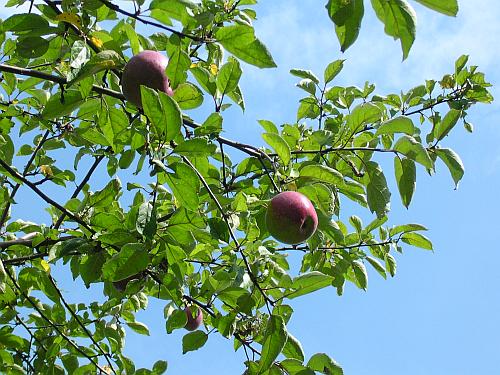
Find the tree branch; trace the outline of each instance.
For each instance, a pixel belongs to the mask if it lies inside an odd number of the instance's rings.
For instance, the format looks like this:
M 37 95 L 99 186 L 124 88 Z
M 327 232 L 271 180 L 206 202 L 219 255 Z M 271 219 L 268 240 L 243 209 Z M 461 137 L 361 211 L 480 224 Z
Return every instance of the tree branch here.
M 215 195 L 210 188 L 208 184 L 204 178 L 194 165 L 185 156 L 181 156 L 183 161 L 190 166 L 197 175 L 212 199 L 216 205 L 224 220 L 228 228 L 230 235 L 242 257 L 247 271 L 252 281 L 264 298 L 268 310 L 271 314 L 268 304 L 269 303 L 274 306 L 275 302 L 270 298 L 269 298 L 265 292 L 261 287 L 252 271 L 247 258 L 242 249 L 240 244 L 237 239 L 232 229 L 227 216 L 223 208 Z
M 103 159 L 104 159 L 104 155 L 99 155 L 95 160 L 94 162 L 85 176 L 75 190 L 72 195 L 70 199 L 76 198 L 81 191 L 85 185 L 90 179 L 95 170 Z M 66 216 L 67 215 L 63 212 L 56 222 L 53 227 L 57 229 L 60 227 Z
M 39 78 L 49 81 L 57 83 L 61 85 L 68 83 L 67 79 L 63 77 L 53 75 L 35 70 L 23 68 L 18 67 L 5 64 L 0 64 L 0 71 L 3 71 L 21 75 Z M 99 86 L 93 85 L 91 90 L 97 93 L 107 95 L 118 99 L 125 100 L 124 96 L 120 93 L 116 91 Z
M 85 333 L 92 342 L 98 349 L 99 351 L 106 360 L 112 372 L 116 375 L 116 372 L 110 359 L 108 354 L 104 352 L 104 351 L 96 341 L 91 333 L 83 323 L 80 318 L 69 305 L 65 299 L 57 285 L 50 274 L 48 276 L 49 280 L 54 287 L 58 295 L 66 309 L 70 312 L 71 316 L 76 320 L 79 326 L 83 329 Z
M 38 152 L 41 148 L 47 139 L 50 133 L 50 130 L 47 130 L 42 137 L 42 138 L 38 143 L 30 158 L 25 166 L 23 173 L 23 176 L 26 176 Z M 11 204 L 11 202 L 14 198 L 21 185 L 19 182 L 13 189 L 10 195 L 10 199 L 6 203 L 6 205 L 2 213 L 0 220 L 0 231 L 5 223 Z
M 93 358 L 86 353 L 76 344 L 63 332 L 60 329 L 60 328 L 49 319 L 32 299 L 25 293 L 7 268 L 5 272 L 14 286 L 19 292 L 38 313 L 48 324 L 76 350 L 84 357 L 88 359 L 93 365 L 103 373 L 106 373 L 105 369 L 100 366 Z
M 34 184 L 28 180 L 8 165 L 4 160 L 0 158 L 0 165 L 10 174 L 17 179 L 22 181 L 25 184 L 42 199 L 49 204 L 60 210 L 73 220 L 81 225 L 93 234 L 96 232 L 89 226 L 80 218 L 74 214 L 69 211 L 64 207 L 49 197 L 44 193 Z
M 116 12 L 134 19 L 146 25 L 153 26 L 170 32 L 182 38 L 188 38 L 198 42 L 212 42 L 212 40 L 207 40 L 198 36 L 184 33 L 162 24 L 154 21 L 150 21 L 143 18 L 138 15 L 139 14 L 129 12 L 122 9 L 117 5 L 114 4 L 107 0 L 98 0 L 103 4 L 110 9 Z

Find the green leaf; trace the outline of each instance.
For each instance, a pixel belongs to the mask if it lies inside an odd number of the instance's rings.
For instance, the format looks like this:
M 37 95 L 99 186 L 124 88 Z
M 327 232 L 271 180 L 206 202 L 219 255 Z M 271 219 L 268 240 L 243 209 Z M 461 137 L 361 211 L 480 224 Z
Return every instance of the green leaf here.
M 462 178 L 464 174 L 464 166 L 458 154 L 455 153 L 452 149 L 446 148 L 442 148 L 438 149 L 433 150 L 441 160 L 446 164 L 455 183 L 455 187 L 457 188 L 459 182 Z
M 459 8 L 457 0 L 414 0 L 425 6 L 436 11 L 449 16 L 456 16 L 458 12 Z
M 366 259 L 378 273 L 385 279 L 387 278 L 386 271 L 383 265 L 376 259 L 370 256 L 367 256 Z
M 51 96 L 42 112 L 42 117 L 48 120 L 60 117 L 71 114 L 74 111 L 85 101 L 82 95 L 79 90 L 70 89 L 63 92 L 65 93 L 58 92 Z
M 367 185 L 367 200 L 370 211 L 376 213 L 378 217 L 383 217 L 390 209 L 390 201 L 391 193 L 387 186 L 387 182 L 384 174 L 380 166 L 375 162 L 369 161 L 365 163 L 367 169 L 369 181 Z
M 176 46 L 173 52 L 169 55 L 170 58 L 167 65 L 166 72 L 169 79 L 170 86 L 175 90 L 180 84 L 185 82 L 187 78 L 187 71 L 191 65 L 191 60 L 189 56 L 185 51 L 181 49 L 181 46 Z
M 89 76 L 93 76 L 99 72 L 106 70 L 115 69 L 121 68 L 124 64 L 123 58 L 115 51 L 111 50 L 106 50 L 98 53 L 90 58 L 90 60 L 81 68 L 77 74 L 68 84 L 69 86 Z
M 272 315 L 269 318 L 264 334 L 261 356 L 259 362 L 259 375 L 270 368 L 284 347 L 287 339 L 287 333 L 285 324 L 282 316 Z
M 223 117 L 219 112 L 215 112 L 210 114 L 208 118 L 204 121 L 202 125 L 194 131 L 196 136 L 208 135 L 216 133 L 217 134 L 221 132 L 222 130 Z
M 317 371 L 323 374 L 330 375 L 344 375 L 343 371 L 339 364 L 328 356 L 327 354 L 323 353 L 318 353 L 313 355 L 307 363 L 307 367 L 311 368 L 312 370 Z
M 107 261 L 102 268 L 104 277 L 112 281 L 119 281 L 138 274 L 146 269 L 149 264 L 149 256 L 143 244 L 137 243 L 131 243 L 123 246 L 119 252 Z
M 406 158 L 402 159 L 396 156 L 394 159 L 394 165 L 396 181 L 403 205 L 407 208 L 409 207 L 416 185 L 416 170 L 415 163 L 411 160 Z
M 370 0 L 377 16 L 384 24 L 386 34 L 400 40 L 403 53 L 403 61 L 407 56 L 415 39 L 416 27 L 416 14 L 412 7 L 408 4 L 406 0 Z
M 189 0 L 171 0 L 167 1 L 161 0 L 155 0 L 151 2 L 149 10 L 159 9 L 164 11 L 169 17 L 180 21 L 184 24 L 186 24 L 193 18 L 190 14 L 189 10 L 196 8 L 196 4 Z
M 8 18 L 4 21 L 2 25 L 2 31 L 21 32 L 26 32 L 33 31 L 37 29 L 43 29 L 48 27 L 49 25 L 48 21 L 40 15 L 33 13 L 26 13 L 22 14 L 16 14 Z
M 411 136 L 415 133 L 415 129 L 414 125 L 412 121 L 409 117 L 403 116 L 398 116 L 382 123 L 375 133 L 376 136 L 386 134 L 404 133 Z
M 9 333 L 4 330 L 0 330 L 0 343 L 1 345 L 11 349 L 15 349 L 24 350 L 26 349 L 28 343 L 25 339 L 11 333 Z
M 206 138 L 193 138 L 185 141 L 181 143 L 175 147 L 175 153 L 186 156 L 193 157 L 203 157 L 212 156 L 216 150 L 216 146 L 208 141 Z
M 214 37 L 219 41 L 226 50 L 238 58 L 248 63 L 261 68 L 277 67 L 270 53 L 260 40 L 255 37 L 253 28 L 246 25 L 232 25 L 223 27 L 217 30 Z
M 144 335 L 149 336 L 150 334 L 148 327 L 143 323 L 139 322 L 126 322 L 127 326 L 133 330 L 133 331 L 142 335 Z
M 303 167 L 300 171 L 300 177 L 304 177 L 313 179 L 337 186 L 344 184 L 343 176 L 340 172 L 335 169 L 323 165 L 317 164 L 310 164 Z
M 182 83 L 175 89 L 174 94 L 174 99 L 182 110 L 191 109 L 199 107 L 203 102 L 203 94 L 200 89 L 191 83 L 187 82 L 186 83 Z
M 332 62 L 325 68 L 324 75 L 325 84 L 327 84 L 333 80 L 340 72 L 342 70 L 343 66 L 345 60 L 337 60 Z
M 182 124 L 181 110 L 175 100 L 163 92 L 157 92 L 150 88 L 141 85 L 141 95 L 144 112 L 151 122 L 159 137 L 163 142 L 167 143 L 178 135 Z
M 314 271 L 302 274 L 294 278 L 292 284 L 290 288 L 294 292 L 287 294 L 287 298 L 291 299 L 296 298 L 303 295 L 308 294 L 331 285 L 333 277 L 322 273 L 318 271 Z
M 396 143 L 393 148 L 404 155 L 408 158 L 413 160 L 423 165 L 428 169 L 434 169 L 434 163 L 430 157 L 428 152 L 421 143 L 414 138 L 407 135 L 403 135 Z
M 263 133 L 262 137 L 273 149 L 278 155 L 278 156 L 282 161 L 284 166 L 287 166 L 289 164 L 291 157 L 291 153 L 290 148 L 288 144 L 279 134 L 273 133 Z
M 308 79 L 304 79 L 300 81 L 296 86 L 304 90 L 312 95 L 315 95 L 316 91 L 316 86 L 312 80 Z
M 265 131 L 269 133 L 273 133 L 277 134 L 279 133 L 278 129 L 274 123 L 268 120 L 258 120 L 258 123 L 263 127 Z
M 363 126 L 367 124 L 372 123 L 380 119 L 382 115 L 381 109 L 376 105 L 372 103 L 364 103 L 355 107 L 350 114 L 347 119 L 347 123 L 349 128 L 354 133 L 360 130 Z
M 199 180 L 195 172 L 188 166 L 184 164 L 178 163 L 171 167 L 175 168 L 176 173 L 166 173 L 166 182 L 172 191 L 172 192 L 180 204 L 182 206 L 191 211 L 197 211 L 200 200 L 198 193 L 199 187 Z
M 172 330 L 183 328 L 186 326 L 187 322 L 187 316 L 185 311 L 183 310 L 178 309 L 173 311 L 171 315 L 169 316 L 167 321 L 166 324 L 166 330 L 168 334 L 172 333 L 174 331 Z
M 427 228 L 419 224 L 405 224 L 403 225 L 399 225 L 392 228 L 389 231 L 390 236 L 393 236 L 397 234 L 402 233 L 417 231 L 425 231 L 428 229 Z
M 208 93 L 213 96 L 216 94 L 217 87 L 214 78 L 208 70 L 200 66 L 192 67 L 191 66 L 190 70 L 193 75 L 200 86 Z
M 168 365 L 167 361 L 159 360 L 156 362 L 155 362 L 152 369 L 153 375 L 160 375 L 166 372 L 168 367 Z
M 451 130 L 455 126 L 459 119 L 463 111 L 454 109 L 450 109 L 450 110 L 441 121 L 438 125 L 435 130 L 435 136 L 438 141 L 442 140 Z
M 340 0 L 330 0 L 326 7 L 329 11 L 329 16 L 335 24 L 335 29 L 337 37 L 341 46 L 341 51 L 344 52 L 355 42 L 358 37 L 361 26 L 361 24 L 364 14 L 364 0 L 352 0 L 342 1 L 343 4 L 347 4 L 347 7 L 340 8 L 337 12 L 333 14 L 328 7 L 335 3 L 338 4 Z M 344 10 L 348 10 L 344 14 L 338 15 Z
M 296 359 L 302 362 L 304 361 L 304 352 L 301 344 L 294 336 L 289 333 L 287 333 L 287 340 L 285 346 L 284 346 L 282 351 L 286 358 Z
M 423 235 L 419 233 L 413 232 L 409 233 L 404 233 L 401 238 L 402 241 L 410 245 L 418 247 L 424 249 L 429 250 L 433 250 L 432 242 L 426 237 Z
M 208 339 L 208 335 L 200 330 L 196 330 L 198 331 L 191 332 L 185 335 L 182 340 L 182 348 L 183 354 L 186 354 L 187 352 L 194 351 L 200 348 L 205 344 Z
M 313 72 L 309 70 L 297 69 L 291 69 L 290 72 L 291 74 L 300 78 L 307 79 L 309 79 L 317 84 L 319 84 L 319 79 Z
M 237 88 L 242 72 L 239 62 L 235 58 L 230 58 L 228 62 L 223 65 L 218 72 L 216 82 L 217 88 L 221 95 L 234 91 Z
M 297 121 L 303 118 L 309 118 L 314 119 L 318 117 L 320 113 L 320 109 L 316 98 L 312 96 L 311 97 L 307 97 L 300 100 L 300 104 L 297 113 Z
M 49 47 L 49 41 L 41 37 L 37 36 L 27 36 L 18 38 L 16 42 L 16 51 L 18 55 L 24 58 L 32 59 L 39 57 L 43 55 L 48 51 Z
M 355 280 L 357 286 L 361 289 L 366 290 L 368 282 L 368 277 L 365 265 L 360 261 L 356 260 L 357 261 L 353 261 L 351 265 L 354 272 Z
M 386 269 L 392 277 L 394 277 L 396 273 L 397 267 L 396 261 L 394 257 L 390 254 L 388 252 L 385 256 L 385 265 Z

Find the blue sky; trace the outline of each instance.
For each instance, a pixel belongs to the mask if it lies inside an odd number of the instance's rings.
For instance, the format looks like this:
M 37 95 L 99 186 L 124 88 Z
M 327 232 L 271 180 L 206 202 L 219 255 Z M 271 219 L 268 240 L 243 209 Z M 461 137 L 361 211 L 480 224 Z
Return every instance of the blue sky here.
M 302 341 L 307 357 L 317 352 L 327 352 L 342 365 L 346 374 L 365 375 L 446 375 L 495 374 L 499 371 L 500 345 L 499 293 L 500 275 L 496 268 L 500 258 L 496 241 L 498 226 L 496 221 L 498 205 L 496 198 L 500 180 L 500 153 L 499 106 L 495 104 L 479 106 L 470 112 L 469 119 L 476 127 L 472 136 L 459 128 L 443 143 L 459 152 L 467 171 L 457 191 L 445 167 L 438 164 L 436 176 L 419 173 L 416 193 L 409 210 L 404 209 L 394 189 L 390 224 L 413 222 L 422 223 L 430 229 L 428 235 L 434 242 L 435 253 L 408 247 L 403 255 L 397 257 L 398 271 L 395 278 L 386 281 L 371 271 L 367 293 L 349 286 L 341 298 L 331 288 L 293 301 L 294 315 L 288 329 Z M 454 62 L 461 54 L 470 54 L 470 64 L 477 64 L 494 86 L 493 95 L 498 98 L 500 75 L 496 66 L 500 58 L 498 39 L 500 32 L 500 4 L 493 0 L 481 2 L 481 6 L 470 0 L 460 1 L 461 9 L 457 18 L 451 18 L 430 12 L 412 1 L 418 15 L 417 38 L 408 59 L 402 63 L 399 43 L 384 35 L 382 25 L 368 8 L 358 42 L 345 54 L 341 55 L 332 26 L 321 3 L 316 0 L 296 1 L 275 0 L 261 3 L 258 8 L 259 18 L 255 25 L 258 35 L 270 49 L 278 65 L 277 69 L 261 70 L 246 66 L 241 84 L 246 98 L 247 109 L 244 115 L 237 109 L 229 111 L 224 123 L 227 137 L 263 144 L 256 119 L 268 119 L 278 124 L 295 121 L 297 101 L 303 93 L 293 85 L 298 81 L 287 72 L 292 68 L 311 69 L 320 75 L 329 62 L 339 58 L 347 59 L 344 70 L 337 79 L 338 84 L 362 86 L 367 80 L 376 84 L 380 94 L 407 90 L 429 79 L 439 79 L 453 70 Z M 243 353 L 233 354 L 231 342 L 211 335 L 204 349 L 182 356 L 180 346 L 181 334 L 165 336 L 160 312 L 153 317 L 148 311 L 144 319 L 160 322 L 160 332 L 146 341 L 139 339 L 129 350 L 136 353 L 147 345 L 152 358 L 166 356 L 171 373 L 237 374 L 242 372 Z M 389 170 L 388 178 L 394 187 Z
M 471 136 L 458 127 L 443 143 L 459 153 L 465 165 L 466 173 L 457 191 L 445 167 L 438 164 L 436 175 L 432 177 L 420 172 L 417 182 L 417 190 L 409 210 L 404 209 L 394 189 L 389 224 L 416 222 L 426 225 L 430 230 L 427 235 L 434 241 L 435 253 L 406 247 L 404 255 L 397 255 L 398 269 L 396 277 L 386 281 L 370 269 L 368 292 L 349 286 L 341 298 L 331 288 L 293 301 L 294 315 L 288 328 L 302 343 L 308 357 L 316 352 L 326 352 L 342 365 L 346 375 L 424 375 L 496 374 L 499 370 L 500 346 L 500 293 L 497 288 L 500 284 L 497 212 L 499 205 L 496 198 L 500 184 L 500 110 L 498 104 L 489 105 L 480 105 L 468 114 L 476 129 Z M 278 65 L 278 69 L 260 70 L 245 65 L 241 83 L 247 106 L 245 114 L 235 108 L 229 110 L 224 121 L 225 137 L 263 145 L 256 119 L 268 119 L 278 124 L 294 121 L 301 90 L 293 87 L 297 80 L 287 72 L 292 68 L 310 69 L 321 75 L 327 63 L 339 58 L 347 59 L 344 70 L 337 78 L 337 84 L 362 86 L 366 80 L 375 83 L 379 94 L 408 90 L 430 78 L 437 79 L 452 71 L 455 59 L 462 54 L 470 54 L 470 63 L 477 65 L 493 85 L 493 95 L 499 99 L 500 72 L 497 65 L 500 60 L 500 5 L 497 0 L 460 0 L 461 9 L 457 18 L 450 18 L 429 11 L 412 1 L 418 16 L 417 38 L 407 60 L 402 63 L 401 46 L 383 33 L 383 27 L 368 8 L 358 41 L 345 55 L 341 54 L 330 22 L 323 7 L 325 1 L 309 0 L 297 1 L 264 1 L 257 7 L 259 18 L 255 25 L 258 35 L 270 49 Z M 165 303 L 151 299 L 148 312 L 138 314 L 138 319 L 148 324 L 152 333 L 150 337 L 129 334 L 127 341 L 127 352 L 139 366 L 150 366 L 158 359 L 168 360 L 170 374 L 237 374 L 243 371 L 244 352 L 234 354 L 231 341 L 211 335 L 205 347 L 196 352 L 181 355 L 182 332 L 166 335 L 162 310 Z M 72 280 L 64 280 L 63 286 L 71 302 L 75 302 L 81 293 L 72 287 Z M 392 172 L 386 171 L 393 188 Z M 363 218 L 366 223 L 370 218 L 365 212 Z

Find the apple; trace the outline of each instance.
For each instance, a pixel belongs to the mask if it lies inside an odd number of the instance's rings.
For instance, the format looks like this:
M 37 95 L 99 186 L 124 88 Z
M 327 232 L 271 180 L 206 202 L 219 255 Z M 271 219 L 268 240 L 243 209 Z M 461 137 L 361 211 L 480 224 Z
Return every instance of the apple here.
M 278 194 L 270 200 L 266 213 L 266 223 L 268 231 L 274 238 L 283 243 L 290 244 L 297 244 L 306 240 L 313 235 L 317 228 L 318 224 L 318 218 L 314 207 L 310 200 L 304 195 L 298 192 L 292 191 L 286 191 Z
M 184 309 L 187 317 L 187 322 L 185 326 L 185 328 L 189 331 L 193 331 L 195 330 L 202 324 L 203 320 L 203 313 L 201 309 L 197 307 L 197 309 L 196 307 L 197 313 L 194 317 L 193 312 L 189 306 Z
M 173 91 L 169 84 L 169 80 L 165 72 L 168 62 L 168 58 L 159 52 L 150 50 L 145 50 L 132 57 L 127 63 L 122 74 L 121 83 L 123 93 L 126 99 L 138 107 L 142 109 L 140 86 L 143 85 L 153 89 L 165 92 L 168 96 L 173 96 Z

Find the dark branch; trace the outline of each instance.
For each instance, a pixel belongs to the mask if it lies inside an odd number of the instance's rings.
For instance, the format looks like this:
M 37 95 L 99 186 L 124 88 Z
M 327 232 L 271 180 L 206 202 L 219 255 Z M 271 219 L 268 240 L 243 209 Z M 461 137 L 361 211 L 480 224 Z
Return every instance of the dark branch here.
M 114 4 L 107 0 L 98 0 L 103 4 L 110 9 L 116 12 L 134 19 L 146 25 L 153 26 L 170 32 L 183 38 L 188 38 L 198 42 L 211 42 L 211 40 L 204 39 L 195 35 L 187 34 L 179 31 L 172 28 L 156 22 L 147 20 L 139 16 L 138 14 L 129 12 L 122 9 L 118 6 Z
M 86 325 L 82 322 L 80 318 L 74 311 L 64 298 L 60 290 L 51 275 L 48 275 L 49 280 L 55 289 L 58 295 L 66 309 L 70 312 L 71 316 L 76 320 L 78 324 L 83 330 L 88 337 L 97 348 L 102 355 L 106 360 L 112 372 L 116 375 L 116 371 L 115 371 L 112 363 L 107 353 L 104 352 L 104 351 L 96 341 L 93 336 L 91 332 L 87 329 Z
M 52 328 L 76 350 L 84 357 L 88 359 L 93 365 L 103 373 L 106 373 L 105 369 L 100 366 L 95 360 L 84 351 L 76 344 L 55 324 L 48 318 L 38 306 L 26 293 L 20 286 L 7 268 L 5 272 L 14 286 L 19 292 L 38 313 Z
M 38 188 L 38 187 L 16 171 L 11 167 L 2 159 L 0 159 L 0 165 L 11 175 L 15 178 L 21 181 L 25 184 L 42 199 L 49 204 L 58 209 L 64 213 L 73 220 L 81 225 L 86 229 L 92 233 L 95 233 L 95 231 L 79 217 L 69 211 L 64 207 L 49 197 Z

